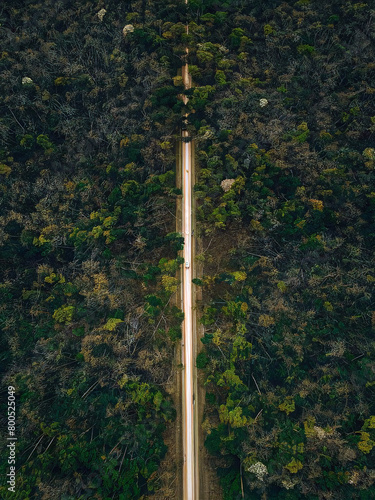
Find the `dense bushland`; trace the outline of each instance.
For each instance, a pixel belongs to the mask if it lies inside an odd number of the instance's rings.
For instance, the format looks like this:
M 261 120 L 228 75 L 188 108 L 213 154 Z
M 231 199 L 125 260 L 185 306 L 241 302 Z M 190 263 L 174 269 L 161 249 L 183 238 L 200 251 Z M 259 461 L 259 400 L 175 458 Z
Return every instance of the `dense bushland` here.
M 205 327 L 204 346 L 196 365 L 203 371 L 207 391 L 206 416 L 203 425 L 207 433 L 206 446 L 215 458 L 226 499 L 254 498 L 317 499 L 372 498 L 375 490 L 374 453 L 375 440 L 374 365 L 374 207 L 375 127 L 374 86 L 374 12 L 367 3 L 324 2 L 306 1 L 290 2 L 253 2 L 203 3 L 192 30 L 191 61 L 196 87 L 191 90 L 191 129 L 196 135 L 201 177 L 195 187 L 200 206 L 197 214 L 206 251 L 199 257 L 204 263 L 204 274 L 195 283 L 203 287 L 202 322 Z M 224 191 L 220 183 L 231 178 L 231 189 Z
M 11 2 L 4 2 L 1 8 L 0 188 L 1 192 L 0 240 L 1 244 L 0 322 L 2 330 L 1 361 L 4 395 L 8 384 L 17 387 L 17 498 L 139 498 L 160 487 L 158 465 L 167 450 L 161 435 L 176 414 L 166 388 L 172 374 L 174 345 L 181 335 L 182 314 L 170 299 L 177 286 L 176 274 L 181 239 L 175 233 L 175 168 L 174 140 L 179 123 L 180 102 L 172 78 L 182 64 L 171 43 L 159 35 L 164 9 L 175 15 L 167 2 L 107 2 L 104 14 L 102 2 Z M 1 498 L 14 498 L 5 486 L 1 486 Z M 7 462 L 2 460 L 1 475 L 5 483 Z M 130 24 L 135 29 L 123 35 L 123 27 Z

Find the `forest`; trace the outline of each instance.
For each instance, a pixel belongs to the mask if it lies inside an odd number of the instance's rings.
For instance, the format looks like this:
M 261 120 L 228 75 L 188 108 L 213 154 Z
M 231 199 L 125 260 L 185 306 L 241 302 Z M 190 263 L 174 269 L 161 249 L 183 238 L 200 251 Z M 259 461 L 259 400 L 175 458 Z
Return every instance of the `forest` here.
M 225 500 L 371 500 L 375 494 L 375 263 L 375 98 L 375 11 L 370 2 L 299 0 L 188 0 L 81 1 L 75 0 L 4 0 L 0 8 L 0 223 L 1 433 L 6 429 L 7 386 L 16 387 L 17 419 L 17 495 L 9 493 L 5 480 L 8 466 L 2 455 L 0 493 L 3 499 L 126 500 L 169 497 L 161 490 L 167 437 L 178 413 L 172 390 L 183 315 L 175 300 L 183 241 L 176 228 L 176 148 L 185 113 L 189 113 L 186 126 L 195 144 L 198 172 L 195 186 L 197 233 L 204 249 L 196 258 L 203 266 L 203 274 L 192 281 L 203 293 L 198 307 L 204 332 L 196 364 L 206 395 L 202 425 L 206 443 Z M 185 91 L 180 71 L 187 46 L 193 87 Z M 6 449 L 6 434 L 1 434 L 1 449 Z M 185 93 L 190 100 L 185 106 L 180 96 Z
M 175 159 L 173 142 L 179 125 L 177 91 L 172 79 L 181 63 L 169 40 L 159 35 L 161 21 L 169 4 L 165 2 L 107 2 L 104 17 L 98 15 L 104 2 L 19 1 L 3 2 L 1 9 L 1 147 L 0 172 L 1 212 L 0 216 L 1 272 L 0 294 L 2 401 L 6 401 L 6 387 L 15 385 L 17 398 L 17 499 L 35 498 L 58 499 L 110 498 L 135 499 L 152 493 L 159 486 L 159 464 L 167 449 L 162 434 L 175 417 L 175 407 L 166 389 L 171 376 L 173 352 L 181 331 L 182 313 L 170 299 L 174 292 L 182 238 L 175 232 Z M 1 459 L 1 499 L 16 498 L 4 485 L 7 463 Z M 2 432 L 5 428 L 5 411 L 1 411 Z M 135 27 L 133 32 L 123 33 L 127 24 Z
M 196 52 L 190 49 L 196 88 L 192 90 L 192 125 L 196 129 L 200 170 L 195 190 L 199 204 L 198 217 L 204 250 L 197 258 L 202 260 L 205 274 L 195 281 L 202 289 L 203 349 L 196 360 L 207 388 L 205 414 L 206 447 L 215 458 L 225 499 L 371 499 L 375 493 L 375 423 L 374 388 L 375 384 L 374 241 L 375 234 L 374 203 L 375 132 L 374 81 L 374 12 L 369 4 L 338 1 L 326 2 L 302 0 L 295 2 L 238 2 L 218 12 L 214 3 L 201 16 L 197 29 Z

